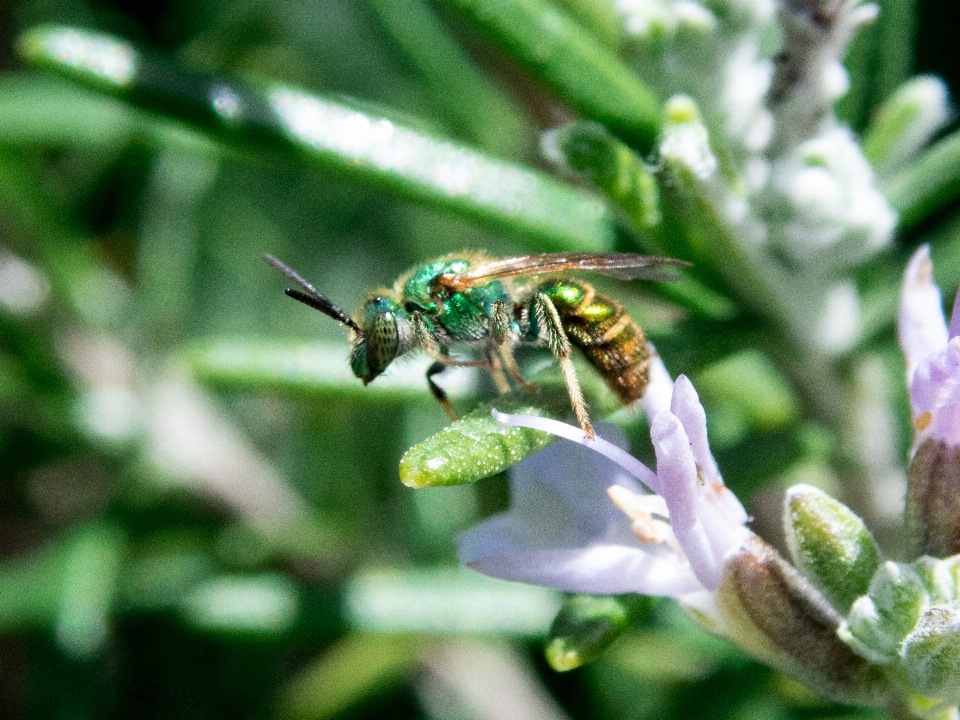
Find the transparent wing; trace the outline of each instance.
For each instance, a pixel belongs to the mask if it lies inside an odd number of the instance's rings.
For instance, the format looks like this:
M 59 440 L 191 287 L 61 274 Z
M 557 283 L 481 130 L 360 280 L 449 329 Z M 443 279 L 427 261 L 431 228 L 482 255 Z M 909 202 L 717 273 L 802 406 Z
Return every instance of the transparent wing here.
M 513 277 L 528 276 L 570 271 L 579 272 L 593 272 L 625 280 L 641 279 L 658 280 L 677 280 L 676 276 L 663 271 L 663 267 L 689 267 L 690 263 L 670 258 L 628 253 L 546 253 L 544 254 L 499 258 L 483 261 L 456 275 L 443 276 L 442 284 L 463 288 L 473 287 L 493 280 Z

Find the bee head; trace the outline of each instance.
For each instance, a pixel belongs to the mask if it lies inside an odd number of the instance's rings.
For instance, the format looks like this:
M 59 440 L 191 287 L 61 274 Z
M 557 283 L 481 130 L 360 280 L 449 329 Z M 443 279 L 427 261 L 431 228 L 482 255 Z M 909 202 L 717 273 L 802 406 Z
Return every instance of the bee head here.
M 361 307 L 362 325 L 360 332 L 356 333 L 351 356 L 351 368 L 355 376 L 363 380 L 364 384 L 368 384 L 383 372 L 394 359 L 414 348 L 415 342 L 414 328 L 409 316 L 396 300 L 380 295 L 374 295 Z
M 352 331 L 353 341 L 351 356 L 351 368 L 355 376 L 367 384 L 380 375 L 395 358 L 413 349 L 416 343 L 415 331 L 410 316 L 392 296 L 389 290 L 382 290 L 372 295 L 362 306 L 359 320 L 352 318 L 289 267 L 271 255 L 263 255 L 264 261 L 279 271 L 299 287 L 287 288 L 285 294 L 334 319 Z

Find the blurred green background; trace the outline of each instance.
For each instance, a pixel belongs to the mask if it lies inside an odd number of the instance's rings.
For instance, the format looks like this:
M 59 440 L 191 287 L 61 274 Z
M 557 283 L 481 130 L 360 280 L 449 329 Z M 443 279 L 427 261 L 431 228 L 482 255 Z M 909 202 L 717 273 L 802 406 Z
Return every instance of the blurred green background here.
M 283 297 L 284 280 L 259 260 L 266 251 L 284 260 L 348 310 L 417 262 L 467 247 L 505 254 L 583 247 L 538 233 L 508 231 L 472 213 L 410 199 L 413 194 L 344 167 L 242 140 L 222 142 L 185 124 L 25 67 L 13 48 L 20 32 L 45 22 L 107 32 L 192 72 L 290 85 L 540 170 L 539 132 L 574 117 L 547 89 L 447 8 L 424 0 L 153 2 L 0 1 L 0 554 L 0 718 L 799 718 L 871 715 L 832 705 L 691 625 L 670 603 L 643 605 L 644 620 L 598 661 L 570 673 L 556 674 L 544 662 L 541 645 L 562 598 L 552 592 L 490 580 L 456 569 L 454 536 L 507 501 L 503 476 L 471 486 L 413 491 L 399 484 L 398 464 L 403 451 L 447 425 L 414 363 L 397 370 L 395 381 L 364 388 L 348 374 L 346 333 L 338 324 Z M 727 355 L 740 341 L 703 322 L 696 336 L 674 326 L 679 311 L 640 286 L 605 285 L 643 322 L 673 372 L 692 372 L 705 400 L 720 466 L 760 521 L 779 486 L 760 492 L 798 457 L 831 443 L 815 425 L 798 428 L 791 396 L 759 355 Z M 888 42 L 881 25 L 865 30 L 850 59 L 855 90 L 840 110 L 861 130 L 873 106 L 912 71 L 934 72 L 960 88 L 955 37 L 960 5 L 943 1 L 879 3 L 904 23 Z M 608 41 L 612 14 L 602 1 L 555 0 Z M 760 400 L 727 391 L 743 374 L 769 379 Z M 948 207 L 902 240 L 912 245 L 956 210 Z M 627 431 L 642 454 L 643 424 L 627 419 Z

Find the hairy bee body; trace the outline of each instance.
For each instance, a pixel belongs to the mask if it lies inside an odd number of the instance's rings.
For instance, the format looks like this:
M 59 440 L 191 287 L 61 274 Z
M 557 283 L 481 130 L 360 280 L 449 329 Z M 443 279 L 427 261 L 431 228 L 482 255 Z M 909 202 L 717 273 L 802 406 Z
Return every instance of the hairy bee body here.
M 549 297 L 558 311 L 564 329 L 573 345 L 578 347 L 624 405 L 631 405 L 643 396 L 649 381 L 650 350 L 642 330 L 625 311 L 623 305 L 607 296 L 597 293 L 591 285 L 580 281 L 567 279 L 543 283 L 536 289 Z
M 624 405 L 631 405 L 642 397 L 648 384 L 650 354 L 644 333 L 616 300 L 596 292 L 590 284 L 571 278 L 553 279 L 515 290 L 507 283 L 495 280 L 459 291 L 444 292 L 435 286 L 436 278 L 463 272 L 476 260 L 470 257 L 443 258 L 421 266 L 399 280 L 395 289 L 406 312 L 419 312 L 437 343 L 488 341 L 490 337 L 494 303 L 505 303 L 510 322 L 509 332 L 522 343 L 542 344 L 550 342 L 537 320 L 535 298 L 540 293 L 549 297 L 557 311 L 563 328 L 573 346 L 578 348 Z
M 596 292 L 591 285 L 571 277 L 566 273 L 593 272 L 623 279 L 676 279 L 657 268 L 687 265 L 680 260 L 625 253 L 577 253 L 573 252 L 494 258 L 472 253 L 453 254 L 418 266 L 399 278 L 392 288 L 372 292 L 353 319 L 278 259 L 265 255 L 264 260 L 294 282 L 297 288 L 286 288 L 286 294 L 346 325 L 352 332 L 351 369 L 366 384 L 378 377 L 395 359 L 419 348 L 435 360 L 427 372 L 427 385 L 453 421 L 457 418 L 443 390 L 431 379 L 448 366 L 486 366 L 502 393 L 510 389 L 508 376 L 525 389 L 535 390 L 523 377 L 511 350 L 519 344 L 546 345 L 559 363 L 574 412 L 587 437 L 594 437 L 571 357 L 574 346 L 582 352 L 623 404 L 631 405 L 643 396 L 649 382 L 650 351 L 644 334 L 618 301 Z M 462 346 L 478 358 L 471 360 L 451 358 L 450 350 Z M 515 278 L 527 278 L 516 287 Z

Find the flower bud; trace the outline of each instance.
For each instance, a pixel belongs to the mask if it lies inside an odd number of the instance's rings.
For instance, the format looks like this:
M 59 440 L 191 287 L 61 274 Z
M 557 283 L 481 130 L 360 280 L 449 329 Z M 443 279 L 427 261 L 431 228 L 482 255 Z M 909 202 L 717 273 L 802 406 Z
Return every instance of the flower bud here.
M 663 135 L 660 147 L 660 154 L 667 167 L 683 168 L 702 181 L 713 176 L 719 165 L 718 160 L 710 146 L 708 131 L 702 120 L 700 112 L 696 104 L 689 96 L 677 95 L 669 98 L 665 105 L 664 116 Z
M 845 614 L 857 598 L 867 593 L 872 578 L 880 563 L 880 553 L 872 536 L 861 519 L 841 503 L 814 487 L 807 485 L 799 485 L 789 489 L 785 502 L 784 522 L 786 541 L 796 567 L 816 586 L 839 613 Z
M 912 566 L 887 561 L 878 570 L 870 585 L 869 594 L 859 599 L 854 603 L 847 619 L 837 634 L 859 655 L 877 664 L 888 664 L 897 659 L 902 641 L 914 628 L 921 613 L 927 606 L 929 597 L 922 579 Z
M 960 553 L 960 447 L 936 436 L 930 436 L 919 446 L 910 463 L 908 471 L 907 510 L 907 523 L 915 554 L 946 557 Z
M 914 630 L 904 641 L 903 662 L 908 677 L 914 690 L 929 698 L 938 699 L 950 705 L 960 704 L 960 606 L 956 604 L 948 606 L 935 606 L 924 612 Z
M 912 563 L 912 566 L 922 581 L 927 591 L 930 605 L 950 604 L 957 600 L 958 580 L 957 574 L 960 569 L 960 556 L 956 556 L 943 560 L 925 556 Z
M 900 87 L 879 107 L 863 141 L 864 153 L 874 166 L 885 171 L 895 169 L 916 154 L 950 120 L 949 91 L 944 81 L 934 76 L 922 75 L 913 78 Z
M 837 637 L 840 618 L 825 601 L 821 594 L 771 547 L 758 538 L 753 538 L 728 560 L 717 596 L 720 613 L 727 622 L 726 631 L 732 639 L 753 655 L 801 680 L 824 695 L 843 702 L 870 705 L 882 704 L 886 693 L 879 668 L 873 667 Z

